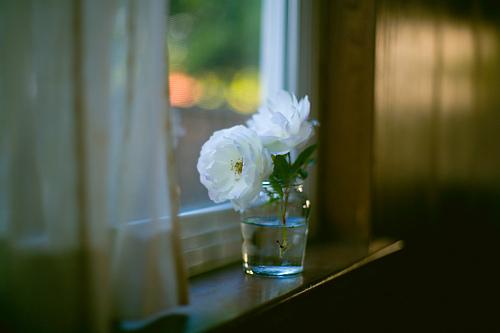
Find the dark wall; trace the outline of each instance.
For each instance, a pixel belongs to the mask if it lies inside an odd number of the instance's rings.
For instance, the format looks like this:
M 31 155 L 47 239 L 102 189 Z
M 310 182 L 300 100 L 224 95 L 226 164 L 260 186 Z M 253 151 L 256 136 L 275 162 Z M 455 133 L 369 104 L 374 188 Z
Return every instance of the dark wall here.
M 379 0 L 376 9 L 375 97 L 373 198 L 374 222 L 374 234 L 400 236 L 418 240 L 430 234 L 440 237 L 469 236 L 473 242 L 498 231 L 500 227 L 500 3 L 492 1 L 403 1 Z
M 341 0 L 329 1 L 316 1 L 320 37 L 318 82 L 321 120 L 319 178 L 319 219 L 323 224 L 319 234 L 326 238 L 365 241 L 374 236 L 387 236 L 417 240 L 430 235 L 437 237 L 474 234 L 477 238 L 500 230 L 500 2 L 491 0 L 447 1 L 415 0 L 401 1 L 393 0 L 363 1 Z
M 440 324 L 461 328 L 465 321 L 478 327 L 499 329 L 491 305 L 500 296 L 498 263 L 500 259 L 500 2 L 481 0 L 471 1 L 406 1 L 378 0 L 376 12 L 375 90 L 373 164 L 373 235 L 387 235 L 405 239 L 407 246 L 405 265 L 407 288 L 403 290 L 414 303 L 442 314 Z

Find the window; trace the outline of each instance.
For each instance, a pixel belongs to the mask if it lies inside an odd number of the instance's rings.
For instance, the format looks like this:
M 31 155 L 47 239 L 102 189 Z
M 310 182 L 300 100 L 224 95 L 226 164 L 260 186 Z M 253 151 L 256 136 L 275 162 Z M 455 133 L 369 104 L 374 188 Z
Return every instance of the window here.
M 209 200 L 206 189 L 200 184 L 196 165 L 201 146 L 214 131 L 245 122 L 269 93 L 284 88 L 294 91 L 297 80 L 298 18 L 298 1 L 274 0 L 235 1 L 231 0 L 210 1 L 198 0 L 171 0 L 168 32 L 170 98 L 174 116 L 173 121 L 177 138 L 176 143 L 177 178 L 180 186 L 181 211 L 180 215 L 183 243 L 187 267 L 191 275 L 241 258 L 241 247 L 239 217 L 228 204 L 215 205 Z

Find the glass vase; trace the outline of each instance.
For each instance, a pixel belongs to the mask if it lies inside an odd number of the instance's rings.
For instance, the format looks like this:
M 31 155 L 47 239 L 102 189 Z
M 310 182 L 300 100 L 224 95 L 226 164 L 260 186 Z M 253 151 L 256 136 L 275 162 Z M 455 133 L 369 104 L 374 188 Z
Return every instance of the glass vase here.
M 255 203 L 241 214 L 242 248 L 243 266 L 246 273 L 253 274 L 279 277 L 297 274 L 303 271 L 303 267 L 308 230 L 308 220 L 310 209 L 310 203 L 305 194 L 302 184 L 295 184 L 281 189 L 282 193 L 278 194 L 268 182 L 263 182 L 259 196 Z

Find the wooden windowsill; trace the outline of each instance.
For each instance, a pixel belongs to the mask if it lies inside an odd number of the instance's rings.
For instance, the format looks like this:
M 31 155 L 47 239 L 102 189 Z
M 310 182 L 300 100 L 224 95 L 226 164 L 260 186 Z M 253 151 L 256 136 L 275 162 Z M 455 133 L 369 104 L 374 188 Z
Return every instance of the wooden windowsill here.
M 225 325 L 231 324 L 256 312 L 267 311 L 296 297 L 304 294 L 349 273 L 374 261 L 393 253 L 399 252 L 403 247 L 403 241 L 379 240 L 371 243 L 369 247 L 356 246 L 336 243 L 314 244 L 308 247 L 306 254 L 305 271 L 300 275 L 287 278 L 271 278 L 247 275 L 243 272 L 240 264 L 233 265 L 197 276 L 190 280 L 190 304 L 170 310 L 141 328 L 127 327 L 127 331 L 152 332 L 200 332 L 211 330 L 224 329 Z

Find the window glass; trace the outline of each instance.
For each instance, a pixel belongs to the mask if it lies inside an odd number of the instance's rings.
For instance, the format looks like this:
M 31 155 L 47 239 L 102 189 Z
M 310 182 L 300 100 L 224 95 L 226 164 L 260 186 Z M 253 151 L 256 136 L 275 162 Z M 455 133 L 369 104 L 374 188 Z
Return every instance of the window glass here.
M 224 0 L 211 1 L 201 0 L 171 0 L 168 35 L 170 98 L 176 135 L 176 153 L 178 183 L 181 187 L 181 212 L 212 205 L 206 190 L 200 183 L 196 165 L 201 146 L 214 131 L 245 122 L 250 114 L 254 112 L 260 103 L 259 68 L 261 18 L 261 1 L 256 0 L 246 1 Z

